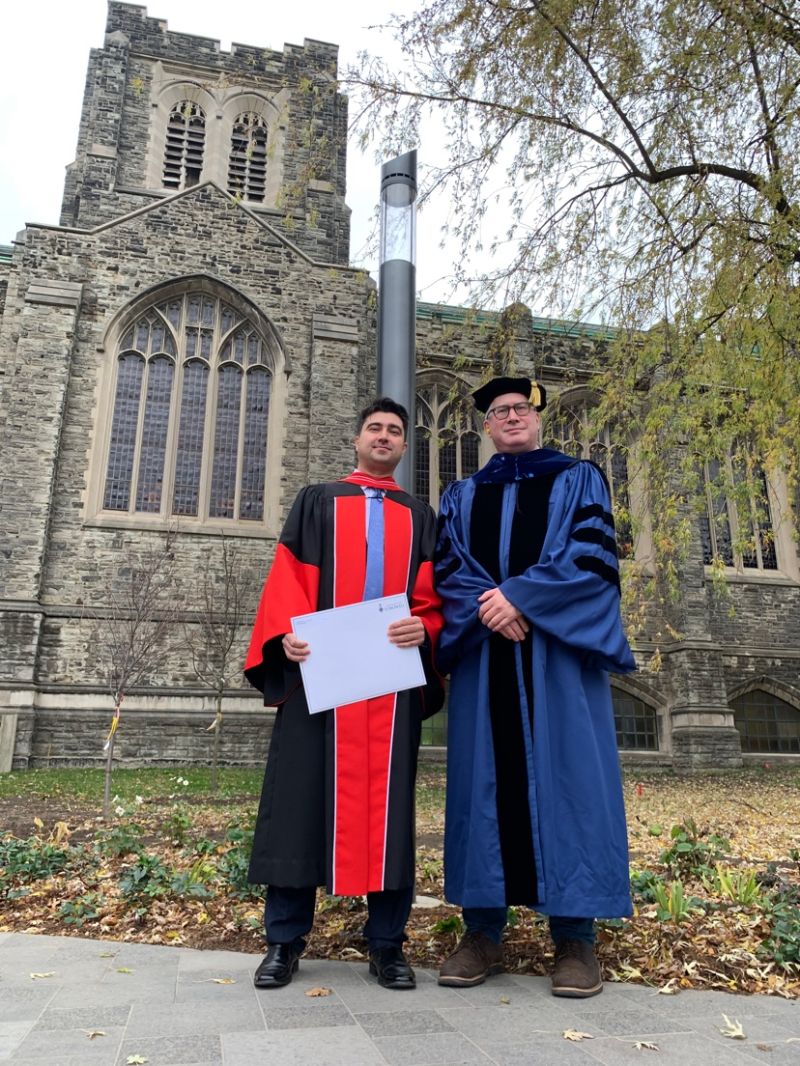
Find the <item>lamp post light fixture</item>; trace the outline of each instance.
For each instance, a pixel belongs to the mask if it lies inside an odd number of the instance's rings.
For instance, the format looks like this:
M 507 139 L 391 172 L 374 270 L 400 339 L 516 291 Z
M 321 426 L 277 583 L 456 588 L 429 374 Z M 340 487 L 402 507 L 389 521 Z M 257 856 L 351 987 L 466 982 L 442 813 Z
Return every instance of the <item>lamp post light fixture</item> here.
M 381 209 L 378 336 L 378 388 L 380 395 L 387 396 L 404 405 L 409 412 L 408 449 L 395 474 L 396 480 L 407 492 L 414 493 L 414 444 L 416 356 L 415 351 L 415 289 L 417 154 L 414 150 L 383 164 L 381 172 Z

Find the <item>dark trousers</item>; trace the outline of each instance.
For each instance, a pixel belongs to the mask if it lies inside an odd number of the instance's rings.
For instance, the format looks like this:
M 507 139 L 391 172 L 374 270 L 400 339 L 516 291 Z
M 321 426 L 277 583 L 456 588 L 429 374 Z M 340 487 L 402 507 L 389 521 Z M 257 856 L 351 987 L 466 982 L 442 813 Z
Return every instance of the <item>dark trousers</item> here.
M 267 891 L 265 914 L 266 939 L 269 944 L 293 944 L 301 950 L 305 947 L 305 938 L 312 928 L 316 901 L 316 887 L 285 887 L 269 885 Z M 368 909 L 368 920 L 364 928 L 370 951 L 388 947 L 401 946 L 405 937 L 405 929 L 413 899 L 413 886 L 407 888 L 369 893 L 367 897 Z
M 507 908 L 463 908 L 463 917 L 467 931 L 482 933 L 496 943 L 500 943 L 507 918 Z M 551 936 L 555 944 L 565 939 L 581 940 L 593 945 L 595 939 L 593 918 L 578 918 L 551 916 L 549 922 Z

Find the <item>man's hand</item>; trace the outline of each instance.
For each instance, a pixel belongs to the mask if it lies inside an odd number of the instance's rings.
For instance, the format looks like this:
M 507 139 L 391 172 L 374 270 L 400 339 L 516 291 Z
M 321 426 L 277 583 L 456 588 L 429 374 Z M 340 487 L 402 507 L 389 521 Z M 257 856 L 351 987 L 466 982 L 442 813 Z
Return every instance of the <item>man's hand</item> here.
M 481 605 L 479 609 L 479 618 L 481 622 L 494 632 L 498 632 L 509 639 L 516 641 L 523 640 L 530 628 L 529 623 L 522 614 L 504 595 L 498 587 L 486 591 L 480 596 L 478 601 Z
M 300 640 L 292 633 L 286 633 L 282 640 L 282 646 L 287 659 L 292 662 L 299 663 L 304 661 L 308 658 L 310 651 L 308 643 Z
M 500 635 L 514 642 L 523 642 L 529 629 L 529 626 L 524 618 L 510 622 L 507 626 L 501 627 L 497 630 Z
M 423 643 L 426 633 L 424 625 L 420 618 L 413 616 L 393 621 L 388 628 L 387 633 L 390 642 L 400 647 L 417 647 Z

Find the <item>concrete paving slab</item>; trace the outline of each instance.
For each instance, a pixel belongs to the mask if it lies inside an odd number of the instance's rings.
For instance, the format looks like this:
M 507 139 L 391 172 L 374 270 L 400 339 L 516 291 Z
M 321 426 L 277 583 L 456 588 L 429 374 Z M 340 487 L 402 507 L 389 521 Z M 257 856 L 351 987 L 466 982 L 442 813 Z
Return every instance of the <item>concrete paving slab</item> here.
M 54 1031 L 84 1029 L 124 1028 L 127 1024 L 132 1009 L 128 1006 L 108 1006 L 100 1004 L 93 1007 L 67 1008 L 52 1007 L 44 1010 L 40 1015 L 33 1028 L 37 1030 Z
M 184 1034 L 153 1039 L 139 1038 L 125 1040 L 120 1048 L 118 1061 L 123 1064 L 130 1056 L 140 1056 L 145 1059 L 153 1066 L 195 1066 L 201 1063 L 211 1064 L 221 1066 L 223 1061 L 222 1056 L 221 1039 L 220 1035 L 188 1035 Z
M 147 1057 L 153 1066 L 247 1066 L 259 1061 L 275 1066 L 586 1066 L 599 1063 L 615 1066 L 653 1061 L 653 1065 L 747 1066 L 755 1062 L 777 1066 L 800 1066 L 800 1003 L 779 998 L 690 991 L 667 997 L 640 985 L 606 984 L 603 995 L 586 1000 L 552 998 L 547 977 L 503 974 L 475 988 L 459 990 L 438 986 L 434 970 L 417 970 L 418 990 L 401 994 L 380 987 L 362 962 L 303 960 L 298 975 L 287 988 L 266 992 L 253 989 L 252 974 L 259 956 L 165 946 L 123 944 L 12 933 L 0 938 L 0 1061 L 21 1066 L 123 1066 L 129 1054 Z M 741 1021 L 748 1039 L 734 1042 L 722 1035 L 723 1013 Z M 593 1038 L 574 1043 L 562 1037 L 566 1028 L 590 1033 Z M 633 1045 L 644 1040 L 659 1046 L 658 1056 Z M 309 997 L 305 993 L 320 986 L 331 990 L 327 997 Z M 33 981 L 29 973 L 52 971 L 55 976 Z M 107 1036 L 89 1040 L 91 1030 L 102 1030 Z
M 428 1033 L 454 1031 L 453 1026 L 443 1018 L 439 1012 L 432 1010 L 402 1010 L 398 1011 L 386 1010 L 355 1015 L 355 1020 L 370 1037 L 377 1038 L 399 1035 L 419 1035 Z
M 499 1066 L 595 1066 L 596 1060 L 590 1057 L 585 1050 L 585 1041 L 579 1043 L 567 1041 L 561 1036 L 550 1034 L 537 1034 L 524 1043 L 510 1043 L 502 1041 L 492 1044 L 490 1055 L 493 1063 Z
M 178 971 L 175 987 L 175 1001 L 180 1003 L 227 1002 L 254 1002 L 254 990 L 250 975 L 239 972 L 230 972 L 219 966 L 209 970 L 191 970 L 187 972 Z
M 223 1035 L 222 1043 L 225 1066 L 252 1066 L 256 1063 L 268 1063 L 272 1066 L 360 1066 L 386 1066 L 386 1060 L 371 1040 L 359 1028 L 342 1027 L 324 1030 L 282 1030 L 261 1034 L 239 1034 Z
M 28 987 L 9 987 L 3 979 L 0 983 L 0 1022 L 29 1020 L 33 1022 L 39 1017 L 56 995 L 57 987 L 52 987 L 48 989 L 30 987 L 30 981 Z
M 459 1063 L 469 1066 L 491 1066 L 492 1060 L 471 1041 L 460 1033 L 431 1033 L 419 1036 L 379 1038 L 375 1040 L 375 1045 L 390 1066 L 443 1066 L 450 1063 Z
M 195 1003 L 172 1002 L 157 1004 L 134 1004 L 126 1029 L 126 1038 L 158 1038 L 184 1034 L 195 1035 L 210 1035 L 235 1032 L 263 1032 L 265 1027 L 263 1017 L 255 998 L 251 997 L 248 1002 L 210 1001 L 204 1002 L 200 1010 Z
M 610 1066 L 639 1066 L 652 1060 L 643 1057 L 651 1055 L 655 1066 L 694 1066 L 698 1064 L 705 1066 L 751 1066 L 756 1061 L 772 1066 L 776 1060 L 753 1047 L 752 1049 L 735 1046 L 734 1042 L 729 1041 L 727 1046 L 718 1045 L 695 1034 L 684 1033 L 680 1034 L 666 1034 L 652 1040 L 658 1049 L 657 1054 L 636 1048 L 634 1041 L 617 1038 L 608 1038 L 585 1042 L 585 1051 L 597 1062 Z
M 340 1004 L 332 1004 L 325 1000 L 307 1000 L 307 1005 L 302 1005 L 262 1009 L 265 1022 L 268 1030 L 319 1028 L 327 1028 L 356 1025 L 355 1021 L 350 1011 Z
M 16 1021 L 0 1021 L 0 1060 L 9 1059 L 28 1035 L 32 1027 L 32 1022 L 25 1020 Z
M 91 1038 L 88 1032 L 80 1029 L 68 1030 L 33 1030 L 23 1040 L 10 1058 L 10 1062 L 15 1062 L 17 1057 L 34 1060 L 38 1059 L 49 1064 L 61 1064 L 63 1059 L 77 1058 L 88 1066 L 104 1066 L 115 1063 L 122 1035 L 123 1028 L 104 1028 L 105 1035 Z

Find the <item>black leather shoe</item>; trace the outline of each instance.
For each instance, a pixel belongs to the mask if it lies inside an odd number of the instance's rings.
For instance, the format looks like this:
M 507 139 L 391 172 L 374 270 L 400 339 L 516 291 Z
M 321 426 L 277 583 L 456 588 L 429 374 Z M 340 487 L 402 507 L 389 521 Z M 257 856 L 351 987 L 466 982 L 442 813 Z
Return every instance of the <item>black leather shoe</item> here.
M 278 988 L 289 984 L 298 968 L 298 960 L 301 952 L 291 944 L 274 944 L 269 946 L 267 953 L 255 972 L 254 979 L 255 988 L 262 989 Z
M 415 988 L 416 984 L 414 973 L 411 967 L 406 960 L 400 947 L 387 947 L 370 953 L 369 971 L 371 975 L 377 976 L 379 984 L 385 988 L 401 990 Z

